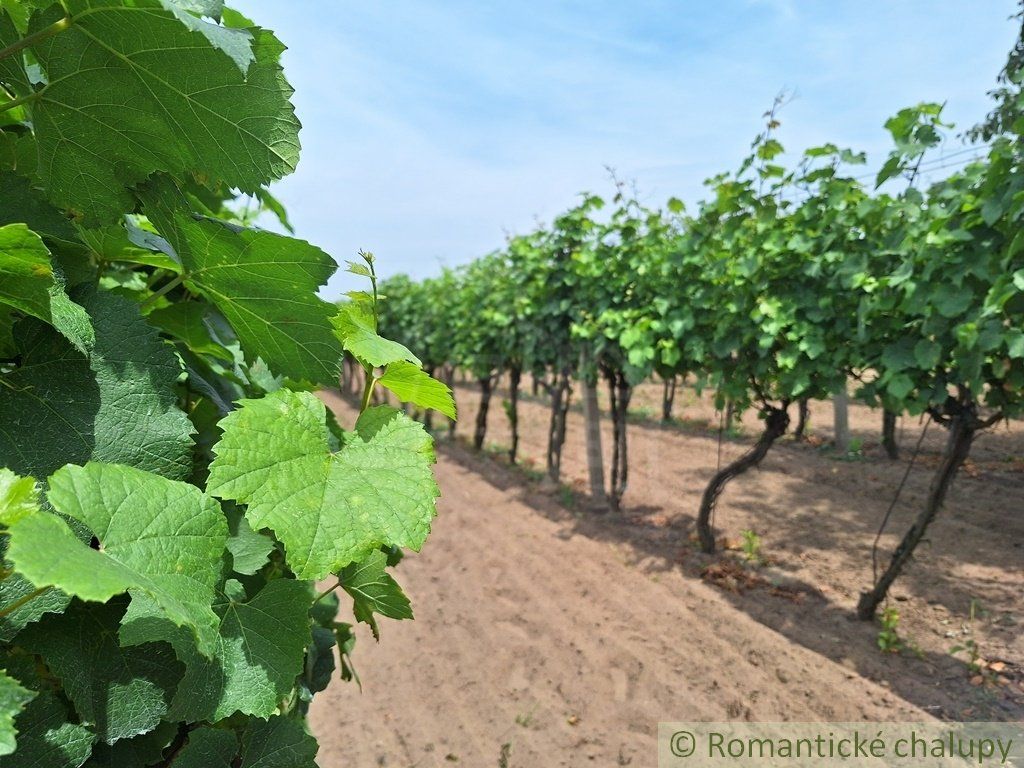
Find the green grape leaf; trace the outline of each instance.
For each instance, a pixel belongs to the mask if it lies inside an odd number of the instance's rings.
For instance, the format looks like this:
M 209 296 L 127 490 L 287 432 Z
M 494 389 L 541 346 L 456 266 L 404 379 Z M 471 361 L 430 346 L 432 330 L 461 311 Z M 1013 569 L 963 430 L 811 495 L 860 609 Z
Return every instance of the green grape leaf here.
M 0 171 L 0 225 L 20 223 L 47 238 L 73 243 L 77 233 L 70 220 L 62 213 L 51 205 L 40 191 L 31 186 L 29 179 L 10 171 Z M 16 152 L 18 148 L 11 146 L 12 151 Z
M 304 654 L 311 638 L 309 612 L 312 597 L 307 584 L 291 579 L 275 579 L 267 584 L 248 602 L 238 582 L 228 582 L 215 608 L 222 616 L 218 649 L 213 659 L 206 660 L 197 655 L 179 651 L 185 658 L 187 671 L 172 706 L 172 714 L 176 719 L 216 721 L 238 712 L 257 717 L 267 717 L 274 713 L 293 686 L 303 667 Z
M 23 96 L 32 93 L 32 86 L 24 66 L 21 56 L 9 55 L 0 59 L 0 81 L 12 95 Z M 0 9 L 0 47 L 6 48 L 17 43 L 21 37 L 15 23 L 6 6 Z M 17 6 L 10 9 L 18 13 Z
M 124 262 L 160 268 L 178 274 L 181 270 L 181 266 L 172 256 L 160 249 L 161 238 L 138 227 L 128 216 L 123 223 L 90 229 L 79 228 L 78 232 L 79 238 L 90 250 L 98 261 L 113 262 Z M 171 250 L 168 244 L 165 249 Z
M 269 211 L 274 214 L 280 224 L 288 233 L 293 235 L 295 232 L 294 228 L 290 222 L 287 211 L 282 203 L 272 194 L 265 188 L 256 191 L 255 195 L 264 209 Z
M 162 760 L 164 751 L 174 740 L 178 731 L 178 724 L 163 721 L 154 730 L 132 738 L 119 740 L 111 746 L 102 741 L 94 745 L 93 751 L 84 768 L 151 768 Z M 174 764 L 177 768 L 178 763 L 177 759 Z
M 184 267 L 186 286 L 209 299 L 230 323 L 249 359 L 262 358 L 275 373 L 320 384 L 336 384 L 342 351 L 332 332 L 331 319 L 335 308 L 315 295 L 337 268 L 333 260 L 323 251 L 303 241 L 263 231 L 232 228 L 210 220 L 197 221 L 181 211 L 176 192 L 166 179 L 148 186 L 144 194 L 150 219 L 174 248 Z
M 249 193 L 293 171 L 298 160 L 298 123 L 289 100 L 291 92 L 277 61 L 284 46 L 268 31 L 254 28 L 246 33 L 252 36 L 253 62 L 244 73 L 230 56 L 156 0 L 68 0 L 71 22 L 67 29 L 31 47 L 49 82 L 33 101 L 32 108 L 41 180 L 56 205 L 79 212 L 87 225 L 112 222 L 134 207 L 130 189 L 153 173 L 163 171 L 183 176 L 195 172 L 211 185 L 219 182 Z M 34 32 L 58 20 L 63 13 L 59 5 L 33 17 L 29 30 Z M 237 35 L 225 30 L 217 35 Z
M 247 72 L 250 65 L 255 59 L 252 47 L 252 36 L 247 30 L 229 28 L 205 21 L 199 16 L 219 17 L 223 3 L 200 0 L 161 0 L 161 5 L 174 14 L 177 19 L 190 29 L 203 35 L 211 44 L 225 53 L 233 60 L 243 74 Z
M 49 589 L 39 593 L 36 587 L 19 573 L 12 573 L 0 582 L 0 641 L 9 642 L 27 625 L 39 620 L 46 613 L 63 611 L 71 600 L 67 595 L 55 589 Z M 13 525 L 24 518 L 39 511 L 39 496 L 35 479 L 31 477 L 20 477 L 4 467 L 0 472 L 0 523 L 7 526 Z M 7 544 L 6 538 L 0 546 L 0 550 L 6 552 Z
M 456 406 L 450 390 L 446 385 L 432 377 L 415 364 L 403 361 L 389 363 L 384 374 L 378 379 L 378 383 L 391 391 L 402 401 L 412 403 L 422 408 L 430 408 L 436 410 L 452 419 L 456 419 Z
M 234 357 L 230 351 L 214 340 L 206 323 L 208 312 L 208 305 L 194 301 L 176 303 L 151 311 L 147 316 L 148 321 L 173 337 L 181 341 L 197 354 L 206 354 L 230 363 L 234 363 Z
M 265 721 L 259 720 L 251 720 L 242 735 L 241 761 L 238 768 L 317 768 L 315 759 L 318 748 L 316 740 L 306 732 L 303 726 L 298 720 L 276 715 Z
M 64 706 L 55 695 L 47 691 L 42 691 L 30 702 L 16 719 L 15 724 L 18 730 L 17 749 L 11 758 L 3 761 L 5 768 L 79 768 L 89 757 L 95 737 L 89 729 L 82 725 L 70 722 Z
M 326 689 L 331 681 L 335 669 L 334 650 L 336 643 L 336 637 L 333 630 L 322 626 L 313 626 L 312 631 L 312 641 L 306 653 L 306 662 L 302 680 L 302 694 L 304 700 L 311 702 L 313 695 Z
M 950 282 L 942 282 L 933 291 L 930 299 L 941 316 L 948 318 L 955 318 L 966 312 L 971 305 L 975 298 L 973 293 L 969 287 L 956 285 Z
M 166 642 L 124 649 L 118 642 L 117 631 L 125 605 L 124 599 L 104 604 L 73 602 L 65 613 L 52 616 L 24 631 L 19 638 L 19 646 L 42 657 L 48 668 L 61 682 L 83 723 L 91 726 L 97 736 L 108 744 L 145 733 L 155 728 L 167 711 L 170 698 L 183 673 L 183 668 Z
M 889 395 L 897 401 L 901 401 L 909 395 L 914 390 L 914 384 L 911 378 L 905 374 L 901 373 L 890 377 L 886 385 L 886 390 Z
M 39 236 L 24 224 L 16 223 L 0 227 L 0 303 L 49 323 L 59 331 L 83 354 L 88 354 L 94 342 L 94 333 L 85 309 L 71 301 L 65 292 L 63 280 L 54 275 L 50 253 Z
M 0 524 L 9 526 L 26 516 L 38 510 L 39 506 L 39 497 L 35 477 L 21 477 L 6 468 L 0 468 Z
M 348 435 L 342 449 L 332 454 L 324 404 L 310 393 L 281 390 L 258 400 L 246 400 L 220 423 L 225 434 L 214 449 L 215 458 L 210 467 L 209 493 L 247 505 L 246 516 L 254 529 L 270 528 L 285 546 L 288 564 L 300 578 L 319 579 L 367 556 L 379 546 L 400 546 L 419 550 L 429 531 L 438 490 L 430 468 L 434 459 L 431 439 L 422 426 L 392 408 L 371 408 L 358 420 L 356 433 Z
M 941 357 L 942 349 L 940 345 L 933 340 L 921 338 L 914 346 L 914 358 L 919 368 L 926 371 L 934 369 L 938 364 Z
M 334 626 L 340 664 L 340 677 L 344 682 L 355 681 L 362 691 L 361 681 L 352 663 L 351 656 L 356 640 L 352 625 L 342 622 L 337 622 Z
M 57 333 L 35 320 L 23 319 L 15 329 L 15 338 L 22 353 L 21 366 L 4 376 L 7 386 L 0 388 L 0 411 L 8 415 L 0 424 L 0 464 L 22 474 L 44 477 L 67 463 L 83 464 L 90 459 L 126 464 L 180 480 L 191 473 L 192 427 L 185 413 L 178 409 L 174 384 L 181 372 L 180 362 L 154 329 L 141 318 L 137 308 L 125 298 L 91 288 L 75 296 L 90 314 L 97 341 L 88 359 Z
M 57 589 L 49 589 L 39 594 L 36 586 L 20 574 L 15 573 L 0 582 L 0 610 L 4 611 L 4 615 L 0 618 L 0 642 L 10 642 L 25 627 L 41 618 L 48 613 L 58 613 L 64 610 L 70 602 L 70 597 Z
M 17 730 L 14 723 L 16 717 L 37 694 L 27 689 L 0 669 L 0 756 L 10 754 L 15 751 Z
M 884 347 L 881 356 L 881 363 L 884 368 L 895 373 L 911 368 L 917 363 L 914 340 L 909 337 L 902 337 Z
M 98 551 L 83 543 L 60 517 L 44 511 L 27 517 L 11 527 L 8 557 L 18 571 L 37 587 L 55 586 L 66 593 L 90 601 L 105 601 L 125 591 L 147 595 L 167 619 L 194 632 L 200 652 L 209 657 L 217 646 L 218 619 L 211 608 L 227 536 L 227 525 L 217 502 L 193 486 L 121 465 L 90 463 L 83 467 L 69 465 L 50 476 L 48 498 L 56 511 L 86 525 L 100 542 Z
M 373 615 L 378 614 L 395 619 L 412 619 L 413 615 L 409 601 L 393 577 L 386 572 L 387 556 L 384 552 L 377 550 L 359 563 L 353 563 L 340 572 L 339 579 L 344 589 L 354 599 L 354 613 L 357 620 L 370 626 L 375 637 L 379 640 L 379 630 Z
M 360 360 L 374 367 L 384 366 L 394 362 L 403 361 L 422 366 L 421 361 L 403 345 L 384 338 L 378 335 L 373 317 L 369 310 L 357 302 L 349 302 L 342 305 L 334 319 L 335 331 L 344 348 Z
M 247 575 L 252 575 L 256 573 L 268 562 L 275 547 L 275 543 L 272 538 L 261 533 L 253 531 L 241 510 L 236 509 L 233 514 L 229 512 L 228 516 L 229 528 L 229 537 L 227 543 L 227 548 L 232 557 L 232 570 L 238 574 Z M 225 504 L 229 507 L 234 505 Z
M 239 744 L 233 731 L 206 727 L 202 727 L 190 732 L 187 743 L 178 754 L 174 761 L 174 768 L 232 768 L 232 762 L 238 752 Z

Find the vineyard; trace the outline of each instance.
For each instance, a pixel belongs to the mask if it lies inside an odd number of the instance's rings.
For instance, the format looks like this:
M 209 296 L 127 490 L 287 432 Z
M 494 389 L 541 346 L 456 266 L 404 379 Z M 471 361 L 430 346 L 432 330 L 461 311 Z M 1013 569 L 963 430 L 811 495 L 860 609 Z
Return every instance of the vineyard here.
M 864 153 L 829 143 L 793 155 L 784 149 L 784 98 L 775 99 L 746 159 L 708 181 L 702 202 L 655 205 L 611 171 L 608 195 L 582 194 L 572 208 L 473 262 L 415 281 L 363 250 L 346 262 L 347 294 L 336 303 L 321 295 L 339 263 L 297 234 L 270 186 L 297 170 L 300 127 L 276 34 L 217 0 L 0 0 L 0 768 L 308 768 L 348 765 L 644 765 L 659 720 L 1020 720 L 1024 711 L 1020 505 L 1024 483 L 1024 34 L 1010 56 L 985 121 L 962 132 L 935 102 L 905 108 L 885 122 L 893 146 L 874 173 Z
M 710 476 L 696 513 L 696 532 L 705 554 L 716 550 L 715 508 L 727 485 L 761 462 L 793 424 L 796 439 L 804 438 L 808 402 L 836 397 L 843 421 L 852 384 L 854 397 L 879 409 L 879 434 L 890 459 L 900 457 L 894 431 L 898 418 L 919 416 L 947 433 L 946 444 L 926 498 L 898 546 L 859 598 L 857 617 L 871 620 L 928 531 L 978 437 L 1020 415 L 1024 404 L 1024 240 L 1019 231 L 1024 180 L 1018 171 L 1021 119 L 991 141 L 973 146 L 979 158 L 922 192 L 915 182 L 947 129 L 938 103 L 904 109 L 886 123 L 896 145 L 874 180 L 875 187 L 900 179 L 900 192 L 873 195 L 856 175 L 865 155 L 829 144 L 806 150 L 793 170 L 775 162 L 783 152 L 775 107 L 739 170 L 711 179 L 708 198 L 692 215 L 674 198 L 661 209 L 645 208 L 619 182 L 606 215 L 602 198 L 590 194 L 546 228 L 510 239 L 506 249 L 440 278 L 414 283 L 400 276 L 385 282 L 384 332 L 424 352 L 426 368 L 452 384 L 456 370 L 465 370 L 480 386 L 472 445 L 484 447 L 495 380 L 508 375 L 509 461 L 518 458 L 520 388 L 527 372 L 550 403 L 545 469 L 550 482 L 559 483 L 568 409 L 577 390 L 586 416 L 586 450 L 591 501 L 617 512 L 624 502 L 629 477 L 628 414 L 635 387 L 653 376 L 663 381 L 662 420 L 671 422 L 674 393 L 685 383 L 712 394 L 726 432 L 740 413 L 754 408 L 762 422 L 754 445 Z M 605 479 L 597 389 L 606 388 L 612 430 L 610 468 Z M 840 433 L 839 449 L 848 450 L 848 440 Z

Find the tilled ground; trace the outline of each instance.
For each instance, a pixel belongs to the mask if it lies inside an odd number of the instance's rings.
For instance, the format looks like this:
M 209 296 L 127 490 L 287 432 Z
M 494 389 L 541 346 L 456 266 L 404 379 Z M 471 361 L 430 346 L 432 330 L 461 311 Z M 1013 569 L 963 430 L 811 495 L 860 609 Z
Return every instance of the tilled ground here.
M 871 580 L 871 542 L 908 463 L 884 460 L 877 446 L 880 414 L 853 405 L 850 420 L 861 451 L 851 458 L 837 458 L 828 448 L 831 407 L 814 404 L 811 444 L 780 443 L 759 469 L 737 480 L 722 498 L 716 522 L 729 545 L 746 529 L 758 532 L 764 566 L 743 565 L 738 551 L 708 559 L 692 543 L 694 514 L 704 485 L 718 463 L 717 419 L 710 404 L 684 389 L 676 399 L 682 426 L 663 427 L 643 417 L 659 406 L 660 387 L 642 386 L 634 400 L 639 422 L 630 425 L 631 483 L 620 515 L 588 510 L 581 415 L 572 411 L 563 462 L 564 488 L 546 492 L 530 468 L 542 469 L 548 410 L 542 399 L 522 404 L 522 468 L 440 439 L 438 477 L 443 494 L 434 531 L 422 554 L 408 556 L 396 573 L 418 611 L 415 622 L 384 622 L 380 645 L 362 632 L 355 654 L 364 689 L 339 682 L 317 699 L 312 716 L 324 766 L 496 766 L 504 748 L 511 766 L 653 765 L 655 726 L 664 720 L 907 720 L 931 718 L 1021 720 L 1024 714 L 1024 429 L 1018 424 L 981 438 L 946 507 L 893 596 L 907 650 L 883 655 L 875 644 L 879 627 L 850 619 L 858 594 Z M 882 542 L 882 563 L 922 502 L 944 435 L 932 425 Z M 508 439 L 500 392 L 492 406 L 488 444 L 494 455 Z M 747 415 L 742 437 L 721 441 L 723 463 L 745 450 L 759 423 Z M 459 386 L 460 434 L 469 434 L 477 402 L 473 387 Z M 901 426 L 904 455 L 908 459 L 921 427 L 908 421 Z M 977 643 L 982 669 L 971 670 L 967 653 L 949 654 L 970 639 Z M 323 395 L 345 423 L 354 412 L 335 395 Z

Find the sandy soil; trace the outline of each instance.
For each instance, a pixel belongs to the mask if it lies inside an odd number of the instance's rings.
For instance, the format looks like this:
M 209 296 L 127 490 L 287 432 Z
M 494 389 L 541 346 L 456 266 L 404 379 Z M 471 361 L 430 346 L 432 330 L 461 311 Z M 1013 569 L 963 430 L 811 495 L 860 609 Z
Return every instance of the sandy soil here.
M 572 412 L 563 466 L 565 488 L 545 493 L 528 467 L 542 467 L 547 408 L 541 400 L 523 404 L 523 470 L 455 443 L 439 442 L 440 517 L 423 553 L 403 560 L 397 574 L 418 612 L 414 622 L 385 622 L 380 644 L 361 631 L 355 659 L 364 688 L 338 682 L 316 700 L 312 714 L 323 766 L 497 766 L 504 747 L 513 766 L 652 765 L 657 721 L 697 719 L 803 720 L 1023 719 L 1024 709 L 1024 429 L 1020 425 L 980 438 L 973 458 L 909 571 L 894 589 L 900 633 L 913 650 L 885 655 L 876 648 L 877 626 L 849 619 L 858 594 L 871 580 L 870 542 L 907 464 L 883 459 L 877 447 L 878 414 L 854 405 L 850 419 L 862 451 L 850 461 L 828 451 L 830 405 L 814 404 L 811 445 L 781 444 L 756 471 L 735 482 L 723 496 L 716 523 L 727 539 L 737 539 L 742 528 L 758 531 L 767 567 L 739 567 L 737 552 L 706 559 L 692 546 L 693 518 L 701 490 L 718 462 L 717 420 L 710 404 L 684 389 L 676 399 L 683 426 L 663 427 L 642 418 L 646 409 L 659 412 L 660 387 L 643 386 L 634 400 L 641 419 L 630 426 L 631 480 L 622 514 L 599 514 L 586 509 L 582 417 Z M 942 440 L 941 429 L 931 427 L 883 541 L 883 560 L 922 502 Z M 975 639 L 987 668 L 979 678 L 950 647 Z M 487 438 L 494 453 L 507 441 L 507 421 L 496 397 Z M 472 386 L 456 391 L 464 417 L 459 433 L 469 434 L 477 400 Z M 723 441 L 722 462 L 742 452 L 750 437 Z M 920 426 L 902 424 L 904 454 L 911 454 Z M 347 422 L 353 413 L 337 396 L 323 395 Z M 747 416 L 743 431 L 754 435 L 758 421 Z

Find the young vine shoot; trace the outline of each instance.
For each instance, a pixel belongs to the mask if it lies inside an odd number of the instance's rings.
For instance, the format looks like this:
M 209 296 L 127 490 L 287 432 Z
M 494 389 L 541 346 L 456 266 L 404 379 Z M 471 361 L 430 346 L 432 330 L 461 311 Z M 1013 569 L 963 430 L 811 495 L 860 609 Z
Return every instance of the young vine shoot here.
M 0 576 L 0 766 L 95 767 L 312 768 L 318 746 L 304 724 L 309 702 L 335 675 L 335 645 L 341 650 L 341 676 L 351 680 L 352 625 L 337 620 L 341 594 L 351 601 L 355 618 L 378 631 L 377 618 L 412 619 L 411 605 L 390 573 L 404 549 L 423 546 L 436 510 L 432 439 L 423 426 L 395 408 L 368 405 L 375 385 L 417 405 L 455 416 L 449 389 L 426 374 L 414 352 L 376 332 L 380 309 L 373 256 L 366 254 L 348 270 L 368 285 L 340 310 L 316 295 L 337 264 L 312 244 L 250 227 L 253 214 L 266 210 L 288 219 L 266 185 L 294 170 L 299 155 L 298 126 L 279 59 L 283 47 L 272 32 L 213 1 L 147 0 L 68 0 L 61 2 L 3 2 L 0 12 L 0 368 L 0 518 L 3 561 Z M 354 426 L 341 426 L 312 391 L 336 383 L 343 353 L 367 371 L 366 395 Z

